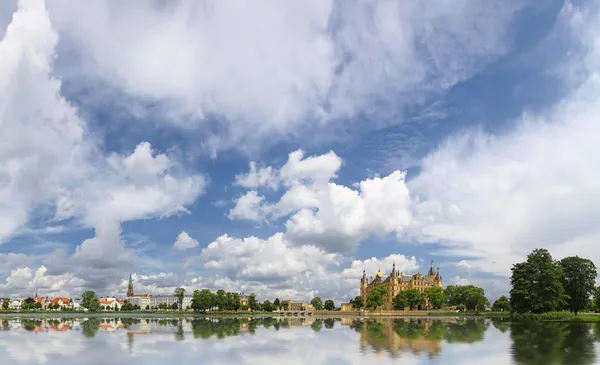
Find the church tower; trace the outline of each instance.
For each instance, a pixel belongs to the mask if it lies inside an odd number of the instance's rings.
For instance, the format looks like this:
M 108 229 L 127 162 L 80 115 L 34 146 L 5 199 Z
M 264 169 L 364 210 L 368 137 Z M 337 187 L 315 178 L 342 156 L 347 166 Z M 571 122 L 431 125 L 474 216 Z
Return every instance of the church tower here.
M 132 297 L 134 293 L 133 292 L 133 283 L 131 274 L 130 272 L 129 280 L 128 284 L 127 297 Z

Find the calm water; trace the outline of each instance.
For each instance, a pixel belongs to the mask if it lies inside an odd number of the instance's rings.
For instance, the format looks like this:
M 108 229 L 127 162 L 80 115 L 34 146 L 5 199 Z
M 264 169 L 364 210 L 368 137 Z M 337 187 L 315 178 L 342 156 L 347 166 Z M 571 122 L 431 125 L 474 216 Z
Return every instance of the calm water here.
M 246 319 L 162 319 L 154 318 L 92 318 L 84 319 L 64 318 L 50 319 L 34 318 L 0 319 L 0 364 L 15 364 L 134 364 L 283 364 L 287 365 L 302 364 L 483 364 L 488 365 L 505 364 L 600 364 L 600 325 L 543 323 L 524 325 L 497 321 L 466 319 L 424 320 L 410 319 L 359 320 L 355 319 L 278 319 L 274 318 Z

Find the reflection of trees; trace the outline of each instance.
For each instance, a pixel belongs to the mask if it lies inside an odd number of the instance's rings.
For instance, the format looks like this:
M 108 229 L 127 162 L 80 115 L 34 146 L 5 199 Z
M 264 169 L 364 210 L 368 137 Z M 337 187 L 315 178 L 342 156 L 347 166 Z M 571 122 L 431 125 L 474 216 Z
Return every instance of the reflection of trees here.
M 312 330 L 315 332 L 319 332 L 321 329 L 323 324 L 323 320 L 321 319 L 316 319 L 311 325 Z
M 7 319 L 3 319 L 2 322 L 2 326 L 3 330 L 7 330 L 11 329 L 8 327 L 10 326 L 8 321 Z
M 581 364 L 594 363 L 596 358 L 594 343 L 594 337 L 589 324 L 579 323 L 535 322 L 517 322 L 510 325 L 512 344 L 512 352 L 515 362 L 522 364 Z
M 181 320 L 176 321 L 175 320 L 176 324 L 175 341 L 183 341 L 185 338 L 183 327 L 183 321 Z
M 100 326 L 100 321 L 98 318 L 94 318 L 92 317 L 81 323 L 82 331 L 84 337 L 89 338 L 93 338 L 99 330 Z
M 245 319 L 225 318 L 227 319 L 214 320 L 202 318 L 203 319 L 195 319 L 191 321 L 191 327 L 194 338 L 199 339 L 207 339 L 215 336 L 218 338 L 222 338 L 230 336 L 238 336 L 241 327 L 249 328 L 249 320 Z
M 324 319 L 324 325 L 326 329 L 333 329 L 335 324 L 335 320 L 332 318 L 328 318 Z
M 492 318 L 491 321 L 494 327 L 503 333 L 505 333 L 509 330 L 511 321 L 506 319 L 500 318 Z
M 21 327 L 28 331 L 32 331 L 37 328 L 41 326 L 42 326 L 43 322 L 42 320 L 34 319 L 22 319 L 21 322 Z
M 490 324 L 484 319 L 463 319 L 465 320 L 460 320 L 454 323 L 448 323 L 445 338 L 448 343 L 472 343 L 484 340 L 484 334 Z

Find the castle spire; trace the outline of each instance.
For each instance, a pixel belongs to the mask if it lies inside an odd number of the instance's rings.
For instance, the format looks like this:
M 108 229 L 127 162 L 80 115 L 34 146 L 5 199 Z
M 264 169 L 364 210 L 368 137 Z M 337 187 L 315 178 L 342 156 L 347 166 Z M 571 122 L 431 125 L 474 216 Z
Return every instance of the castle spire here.
M 433 269 L 433 260 L 431 260 L 430 268 L 429 272 L 429 276 L 434 276 L 435 274 L 434 270 Z

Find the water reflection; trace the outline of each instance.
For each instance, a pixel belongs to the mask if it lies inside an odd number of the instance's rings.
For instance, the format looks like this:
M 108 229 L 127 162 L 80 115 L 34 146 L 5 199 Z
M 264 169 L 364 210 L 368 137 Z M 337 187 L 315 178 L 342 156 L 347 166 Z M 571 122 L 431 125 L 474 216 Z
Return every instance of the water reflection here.
M 288 364 L 336 364 L 393 363 L 412 364 L 446 363 L 527 364 L 598 364 L 596 353 L 600 338 L 600 324 L 534 323 L 510 323 L 505 321 L 457 318 L 448 319 L 414 318 L 387 319 L 327 318 L 158 318 L 154 317 L 120 318 L 64 318 L 26 318 L 2 319 L 0 325 L 0 358 L 27 364 L 79 364 L 83 354 L 88 364 L 103 364 L 108 353 L 123 363 L 131 356 L 150 365 L 176 361 L 181 364 L 193 363 L 258 364 L 284 362 Z

